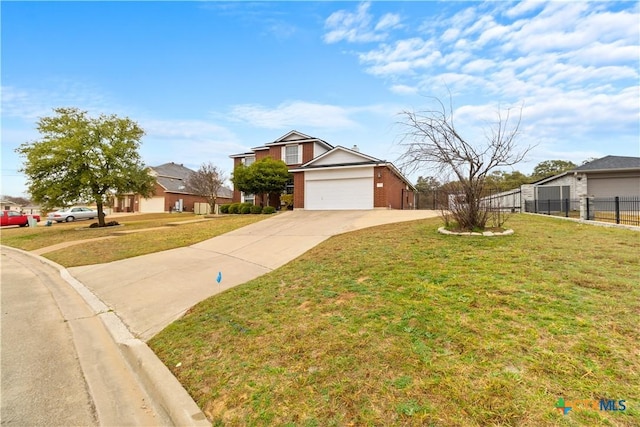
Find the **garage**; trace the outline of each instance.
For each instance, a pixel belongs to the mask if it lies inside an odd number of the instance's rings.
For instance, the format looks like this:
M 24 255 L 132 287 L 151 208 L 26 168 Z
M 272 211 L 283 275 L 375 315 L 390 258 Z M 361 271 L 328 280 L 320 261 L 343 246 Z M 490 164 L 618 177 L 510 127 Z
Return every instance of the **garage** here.
M 165 201 L 164 197 L 153 197 L 148 199 L 142 198 L 141 197 L 140 202 L 139 211 L 143 213 L 159 213 L 165 211 L 164 206 L 165 208 Z
M 587 180 L 588 194 L 595 197 L 612 197 L 612 195 L 626 197 L 637 197 L 640 191 L 640 179 L 637 177 L 616 177 L 612 176 L 602 177 L 595 177 L 589 176 Z
M 338 170 L 334 169 L 313 171 L 309 170 L 305 172 L 305 209 L 312 210 L 358 210 L 373 209 L 374 205 L 373 180 L 373 167 L 363 167 Z

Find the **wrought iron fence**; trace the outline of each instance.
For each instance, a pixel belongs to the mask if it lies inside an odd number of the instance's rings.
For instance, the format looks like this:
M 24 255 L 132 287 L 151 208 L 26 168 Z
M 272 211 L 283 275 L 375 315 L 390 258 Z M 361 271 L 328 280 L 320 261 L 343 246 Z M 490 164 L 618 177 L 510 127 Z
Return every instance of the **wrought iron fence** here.
M 559 216 L 580 218 L 588 220 L 592 220 L 640 226 L 640 197 L 612 197 L 610 198 L 585 198 L 582 215 L 579 199 L 561 199 L 529 200 L 525 201 L 525 211 L 528 212 Z
M 586 218 L 600 221 L 613 222 L 617 224 L 623 224 L 640 226 L 640 197 L 613 197 L 611 198 L 586 198 Z

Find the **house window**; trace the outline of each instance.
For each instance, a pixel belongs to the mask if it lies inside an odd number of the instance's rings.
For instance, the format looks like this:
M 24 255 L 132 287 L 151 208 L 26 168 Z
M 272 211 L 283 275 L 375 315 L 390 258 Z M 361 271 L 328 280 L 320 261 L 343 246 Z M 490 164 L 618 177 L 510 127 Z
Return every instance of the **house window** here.
M 255 204 L 255 195 L 253 194 L 247 193 L 243 193 L 243 197 L 242 199 L 244 203 L 248 203 Z
M 299 146 L 297 145 L 292 145 L 290 146 L 285 146 L 285 163 L 288 164 L 295 164 L 299 163 L 299 156 L 298 152 L 299 150 Z
M 248 157 L 244 158 L 244 165 L 248 167 L 249 166 L 253 163 L 255 162 L 255 156 L 251 156 L 253 157 Z
M 293 194 L 294 190 L 294 180 L 290 178 L 286 184 L 286 188 L 285 193 L 288 194 Z

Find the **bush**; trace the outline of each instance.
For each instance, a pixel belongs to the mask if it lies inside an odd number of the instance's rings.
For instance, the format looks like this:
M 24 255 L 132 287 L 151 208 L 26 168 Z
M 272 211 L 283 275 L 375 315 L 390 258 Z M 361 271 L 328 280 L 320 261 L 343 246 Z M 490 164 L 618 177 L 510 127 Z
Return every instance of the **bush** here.
M 237 214 L 239 213 L 240 203 L 234 203 L 230 205 L 228 211 L 229 214 Z
M 224 205 L 220 205 L 219 210 L 220 213 L 223 214 L 228 214 L 229 212 L 229 210 L 230 204 L 222 204 Z
M 293 208 L 293 194 L 285 194 L 281 195 L 281 202 L 284 206 L 286 211 L 287 210 L 292 210 Z
M 241 204 L 240 211 L 238 211 L 242 214 L 250 214 L 252 209 L 252 207 L 251 205 L 243 204 L 242 206 Z
M 253 205 L 255 206 L 251 206 L 250 212 L 252 213 L 250 214 L 261 214 L 263 210 L 263 208 L 262 207 L 258 205 Z
M 267 206 L 263 208 L 262 213 L 265 214 L 272 214 L 276 211 L 274 207 L 270 206 Z

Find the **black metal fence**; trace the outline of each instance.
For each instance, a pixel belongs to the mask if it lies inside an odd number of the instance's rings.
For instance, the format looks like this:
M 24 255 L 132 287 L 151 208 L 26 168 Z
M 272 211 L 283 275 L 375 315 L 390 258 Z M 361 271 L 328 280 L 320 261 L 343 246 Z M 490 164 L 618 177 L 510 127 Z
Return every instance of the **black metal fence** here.
M 435 191 L 416 192 L 416 209 L 438 210 L 443 209 L 448 209 L 449 201 L 449 193 L 444 191 L 433 190 Z
M 640 226 L 640 197 L 613 197 L 609 198 L 585 198 L 583 219 L 630 225 Z M 531 200 L 525 201 L 525 211 L 528 212 L 559 216 L 580 218 L 580 199 L 548 199 L 546 200 Z

